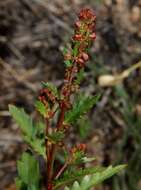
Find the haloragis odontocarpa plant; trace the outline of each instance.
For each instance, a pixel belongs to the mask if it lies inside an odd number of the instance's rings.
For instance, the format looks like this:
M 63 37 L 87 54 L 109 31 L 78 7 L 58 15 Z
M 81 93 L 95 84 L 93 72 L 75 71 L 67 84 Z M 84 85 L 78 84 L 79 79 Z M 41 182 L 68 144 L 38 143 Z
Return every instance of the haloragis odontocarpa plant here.
M 43 82 L 43 88 L 40 92 L 39 98 L 34 105 L 43 118 L 42 121 L 35 122 L 27 115 L 23 109 L 18 108 L 13 105 L 9 106 L 10 113 L 19 125 L 23 133 L 24 140 L 28 143 L 30 151 L 24 152 L 17 164 L 18 176 L 16 179 L 17 188 L 21 190 L 37 190 L 41 189 L 41 182 L 44 177 L 46 180 L 46 189 L 49 190 L 63 189 L 68 190 L 87 190 L 110 177 L 125 167 L 124 165 L 114 167 L 110 166 L 106 168 L 102 167 L 81 168 L 82 165 L 87 162 L 93 161 L 93 158 L 86 157 L 86 148 L 85 144 L 78 144 L 70 148 L 65 143 L 65 138 L 69 133 L 69 129 L 74 125 L 76 121 L 92 108 L 96 103 L 98 99 L 98 96 L 91 97 L 80 94 L 79 91 L 80 84 L 83 78 L 85 65 L 89 58 L 88 51 L 96 37 L 95 30 L 95 25 L 96 17 L 93 11 L 89 9 L 82 9 L 78 15 L 78 19 L 75 23 L 75 31 L 72 38 L 71 47 L 67 49 L 64 49 L 65 71 L 64 81 L 62 86 L 59 90 L 52 84 Z M 46 176 L 41 176 L 37 155 L 42 156 L 45 161 L 46 172 Z M 63 158 L 59 165 L 56 164 L 55 159 L 60 153 Z M 74 99 L 74 95 L 78 97 Z

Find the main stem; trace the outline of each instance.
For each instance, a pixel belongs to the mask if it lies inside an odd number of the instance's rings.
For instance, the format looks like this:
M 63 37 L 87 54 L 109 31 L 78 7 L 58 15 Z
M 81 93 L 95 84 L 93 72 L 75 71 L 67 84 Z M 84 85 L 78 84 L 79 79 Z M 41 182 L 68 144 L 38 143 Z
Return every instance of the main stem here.
M 52 144 L 50 150 L 48 150 L 47 149 L 49 149 L 49 147 L 47 144 L 46 148 L 46 153 L 47 152 L 50 152 L 47 155 L 47 190 L 53 190 L 52 182 L 53 170 L 54 163 L 56 150 L 57 148 L 57 144 Z M 62 104 L 60 115 L 56 126 L 56 127 L 58 131 L 62 126 L 64 120 L 66 108 L 65 104 Z M 72 81 L 73 79 L 73 72 L 75 67 L 75 63 L 74 62 L 74 66 L 73 66 L 68 80 L 69 88 L 68 90 L 70 90 Z M 71 96 L 68 96 L 68 101 L 70 97 Z M 48 131 L 48 128 L 47 129 Z
M 49 152 L 47 163 L 47 190 L 52 190 L 53 188 L 52 189 L 52 184 L 53 168 L 55 158 L 55 154 L 57 147 L 57 145 L 56 144 L 52 144 L 51 150 Z M 64 120 L 65 112 L 65 107 L 62 107 L 62 108 L 58 121 L 57 125 L 57 129 L 59 129 L 62 125 Z M 48 146 L 47 148 L 49 148 Z

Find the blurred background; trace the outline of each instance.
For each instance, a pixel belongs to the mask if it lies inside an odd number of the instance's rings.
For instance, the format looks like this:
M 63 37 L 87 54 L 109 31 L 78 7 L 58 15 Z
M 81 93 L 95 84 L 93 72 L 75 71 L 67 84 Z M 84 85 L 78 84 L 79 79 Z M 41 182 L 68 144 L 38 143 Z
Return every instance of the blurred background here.
M 27 148 L 23 141 L 18 127 L 11 118 L 8 111 L 8 104 L 11 103 L 23 108 L 35 118 L 34 106 L 34 102 L 38 96 L 38 92 L 41 88 L 41 81 L 53 81 L 58 87 L 62 82 L 64 71 L 63 55 L 62 50 L 67 44 L 73 32 L 73 25 L 77 14 L 82 7 L 89 7 L 95 10 L 97 17 L 97 23 L 96 27 L 97 33 L 97 38 L 91 50 L 90 56 L 91 58 L 86 69 L 86 79 L 83 83 L 82 88 L 86 93 L 93 94 L 101 94 L 101 98 L 95 108 L 91 111 L 87 117 L 79 121 L 71 132 L 68 143 L 83 142 L 87 144 L 87 153 L 96 157 L 96 163 L 105 166 L 112 164 L 128 163 L 127 169 L 123 172 L 96 188 L 98 190 L 141 190 L 141 68 L 141 0 L 0 0 L 0 190 L 15 190 L 14 179 L 16 175 L 16 161 L 20 156 L 21 152 Z

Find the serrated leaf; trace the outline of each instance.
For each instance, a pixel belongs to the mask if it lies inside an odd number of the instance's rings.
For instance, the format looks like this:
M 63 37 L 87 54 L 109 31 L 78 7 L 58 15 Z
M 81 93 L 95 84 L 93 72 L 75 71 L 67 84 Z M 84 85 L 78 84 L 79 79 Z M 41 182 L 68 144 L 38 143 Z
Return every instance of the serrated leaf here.
M 45 129 L 46 129 L 46 127 L 45 123 L 44 123 L 40 121 L 36 123 L 35 122 L 36 131 L 36 135 L 38 135 L 43 134 Z
M 66 171 L 63 176 L 62 178 L 61 176 L 61 178 L 54 181 L 54 185 L 55 185 L 54 189 L 56 189 L 60 188 L 60 187 L 70 183 L 76 180 L 78 180 L 82 178 L 84 176 L 89 174 L 93 174 L 104 170 L 104 167 L 95 167 L 95 168 L 79 169 L 79 171 L 77 171 L 75 170 L 74 172 L 70 171 L 72 172 Z
M 84 176 L 80 183 L 77 182 L 77 186 L 75 185 L 76 183 L 75 181 L 71 188 L 65 187 L 65 189 L 63 190 L 67 189 L 68 190 L 88 190 L 93 187 L 94 187 L 98 184 L 102 183 L 105 180 L 109 178 L 120 171 L 125 168 L 125 165 L 121 165 L 114 167 L 110 166 L 102 171 L 98 172 L 96 172 L 96 173 L 92 175 L 88 175 Z
M 46 157 L 46 151 L 44 143 L 44 139 L 38 139 L 40 138 L 32 139 L 32 140 L 25 137 L 24 136 L 24 140 L 28 143 L 30 144 L 30 145 L 34 150 L 36 152 L 40 155 L 44 157 L 45 159 Z
M 42 82 L 43 87 L 47 88 L 57 97 L 58 97 L 58 93 L 59 95 L 57 87 L 51 83 L 47 82 Z
M 32 138 L 34 133 L 33 121 L 32 120 L 25 112 L 23 108 L 17 108 L 17 107 L 13 105 L 9 105 L 9 111 L 12 116 L 19 125 L 22 130 L 27 136 Z
M 51 133 L 53 134 L 48 135 L 48 137 L 47 138 L 53 142 L 55 142 L 53 143 L 59 142 L 63 139 L 65 135 L 63 131 L 57 131 L 55 132 Z
M 84 116 L 82 118 L 78 119 L 76 127 L 77 127 L 78 131 L 79 134 L 82 139 L 84 139 L 90 134 L 91 124 L 90 119 L 89 121 L 88 117 Z
M 22 183 L 22 182 L 28 186 L 33 189 L 32 187 L 36 187 L 36 190 L 39 188 L 39 182 L 41 177 L 40 176 L 39 165 L 37 161 L 33 156 L 28 153 L 23 153 L 21 159 L 22 160 L 19 160 L 17 164 L 19 179 L 18 183 Z
M 45 117 L 46 117 L 47 111 L 48 111 L 46 107 L 42 102 L 37 100 L 35 103 L 35 106 L 36 108 L 40 113 L 42 115 Z
M 39 131 L 37 127 L 36 129 L 36 126 L 40 125 L 40 127 L 46 127 L 40 124 L 42 123 L 39 124 L 38 122 L 36 125 L 34 125 L 32 120 L 25 112 L 22 108 L 17 108 L 17 107 L 13 105 L 9 105 L 9 111 L 13 117 L 19 125 L 24 135 L 24 137 L 23 137 L 26 142 L 40 155 L 44 156 L 45 158 L 45 147 L 42 139 L 41 139 L 36 136 L 38 131 Z
M 77 99 L 73 106 L 72 110 L 68 111 L 65 115 L 65 123 L 69 123 L 73 124 L 78 119 L 92 108 L 97 102 L 100 96 L 98 95 L 91 97 L 80 95 Z

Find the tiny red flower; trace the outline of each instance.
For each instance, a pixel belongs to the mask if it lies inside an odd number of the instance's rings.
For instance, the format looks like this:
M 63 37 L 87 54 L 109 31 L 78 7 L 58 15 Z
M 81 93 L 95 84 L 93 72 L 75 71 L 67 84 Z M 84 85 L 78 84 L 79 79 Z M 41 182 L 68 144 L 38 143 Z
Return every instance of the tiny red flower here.
M 93 21 L 95 21 L 96 17 L 94 13 L 91 9 L 85 8 L 87 9 L 82 9 L 79 14 L 79 19 L 84 20 L 88 20 L 89 19 Z
M 83 52 L 82 55 L 82 59 L 83 57 L 84 61 L 88 61 L 89 57 L 87 53 Z
M 95 38 L 96 40 L 96 35 L 97 34 L 93 33 L 89 35 L 90 38 L 94 40 Z
M 80 41 L 82 40 L 82 35 L 80 34 L 76 34 L 73 36 L 73 40 Z
M 76 21 L 75 23 L 75 27 L 80 28 L 81 26 L 81 22 L 80 21 Z
M 79 151 L 85 151 L 86 149 L 86 144 L 79 144 L 77 147 Z

